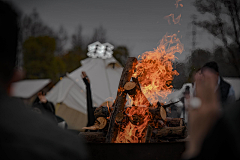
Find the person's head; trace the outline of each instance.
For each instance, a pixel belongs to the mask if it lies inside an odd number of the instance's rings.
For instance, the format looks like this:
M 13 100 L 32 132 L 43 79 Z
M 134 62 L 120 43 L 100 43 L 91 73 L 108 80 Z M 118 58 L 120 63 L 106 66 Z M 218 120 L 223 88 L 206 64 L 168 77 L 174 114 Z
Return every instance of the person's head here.
M 46 92 L 42 91 L 39 91 L 37 95 L 40 96 L 46 96 Z
M 202 73 L 207 69 L 209 69 L 216 74 L 219 75 L 219 69 L 218 64 L 214 61 L 213 61 L 206 63 L 202 68 L 202 70 L 201 68 Z
M 213 77 L 211 77 L 215 79 L 215 81 L 218 81 L 219 71 L 218 64 L 214 61 L 212 61 L 207 63 L 201 68 L 201 72 L 204 76 L 204 72 L 207 70 L 213 73 Z
M 185 93 L 189 93 L 190 92 L 190 88 L 191 87 L 187 86 L 185 88 Z
M 183 93 L 184 97 L 189 97 L 190 95 L 190 87 L 188 85 L 185 87 L 185 91 Z
M 17 12 L 13 9 L 12 5 L 9 4 L 0 0 L 0 51 L 1 55 L 0 62 L 0 75 L 1 73 L 0 80 L 0 86 L 4 88 L 5 89 L 9 89 L 10 85 L 12 82 L 17 80 L 19 75 L 19 73 L 15 71 L 17 56 L 18 39 L 19 31 L 18 20 L 18 16 Z

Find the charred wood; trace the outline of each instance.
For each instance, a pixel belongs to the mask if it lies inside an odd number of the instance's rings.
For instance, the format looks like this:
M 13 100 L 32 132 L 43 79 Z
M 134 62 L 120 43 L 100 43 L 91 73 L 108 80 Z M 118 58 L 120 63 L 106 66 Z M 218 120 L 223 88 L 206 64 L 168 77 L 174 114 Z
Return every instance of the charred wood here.
M 106 139 L 105 134 L 102 132 L 82 132 L 78 135 L 81 137 L 88 143 L 105 143 Z
M 167 117 L 166 120 L 166 125 L 170 127 L 184 126 L 185 125 L 183 119 L 184 118 L 173 118 Z
M 115 123 L 117 114 L 124 111 L 124 109 L 126 102 L 126 93 L 124 90 L 124 85 L 128 82 L 129 82 L 135 69 L 137 63 L 137 59 L 134 57 L 129 57 L 123 70 L 122 73 L 119 83 L 118 89 L 117 96 L 113 105 L 113 111 L 110 118 L 110 121 L 106 138 L 106 143 L 113 143 L 115 140 L 116 139 L 119 128 L 119 126 Z
M 148 100 L 142 92 L 140 85 L 137 78 L 132 77 L 133 82 L 127 82 L 124 86 L 125 91 L 126 91 L 133 101 L 133 105 L 137 106 L 140 105 L 144 105 L 149 108 L 150 104 Z
M 147 131 L 145 139 L 145 143 L 150 143 L 151 138 L 152 134 L 152 132 L 153 128 L 149 125 L 148 126 Z
M 104 129 L 107 125 L 107 120 L 103 117 L 98 117 L 95 122 L 93 126 L 85 127 L 81 128 L 83 129 L 94 130 L 99 130 Z
M 102 117 L 109 117 L 113 109 L 112 107 L 102 106 L 98 107 L 97 107 L 94 112 L 94 114 L 95 118 Z
M 155 134 L 155 137 L 162 139 L 177 139 L 186 138 L 187 134 L 186 133 L 186 126 L 180 126 L 178 127 L 166 127 L 159 129 L 154 129 L 153 133 Z

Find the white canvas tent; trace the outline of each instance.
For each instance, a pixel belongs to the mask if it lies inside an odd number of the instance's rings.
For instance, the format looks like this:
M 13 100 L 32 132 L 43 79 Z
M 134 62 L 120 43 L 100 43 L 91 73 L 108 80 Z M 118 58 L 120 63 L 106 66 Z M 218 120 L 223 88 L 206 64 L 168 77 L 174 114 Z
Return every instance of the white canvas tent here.
M 14 97 L 21 98 L 25 103 L 27 105 L 31 106 L 33 101 L 34 101 L 37 96 L 37 93 L 42 90 L 47 90 L 48 92 L 48 85 L 50 84 L 51 80 L 49 79 L 26 79 L 28 80 L 23 80 L 16 82 L 12 84 L 12 94 L 11 92 L 12 97 Z
M 115 99 L 117 92 L 119 82 L 123 67 L 112 57 L 107 59 L 95 58 L 88 58 L 80 62 L 83 65 L 66 76 L 60 81 L 56 85 L 47 95 L 47 99 L 52 102 L 56 105 L 56 114 L 64 119 L 67 123 L 70 129 L 74 129 L 79 130 L 87 124 L 87 117 L 86 94 L 85 85 L 81 77 L 82 71 L 85 71 L 88 76 L 90 80 L 92 94 L 93 106 L 99 106 L 109 98 L 111 97 Z
M 12 96 L 14 97 L 25 98 L 25 99 L 29 98 L 35 94 L 49 84 L 52 81 L 49 79 L 26 79 L 28 80 L 23 80 L 16 82 L 12 84 Z

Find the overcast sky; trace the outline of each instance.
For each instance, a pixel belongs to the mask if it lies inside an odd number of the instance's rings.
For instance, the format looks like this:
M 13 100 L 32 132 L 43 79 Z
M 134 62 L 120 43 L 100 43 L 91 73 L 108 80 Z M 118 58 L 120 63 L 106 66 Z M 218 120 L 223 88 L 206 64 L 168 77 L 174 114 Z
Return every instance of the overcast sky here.
M 196 10 L 192 4 L 193 0 L 183 0 L 178 3 L 184 6 L 176 8 L 176 0 L 9 0 L 16 4 L 22 12 L 28 14 L 32 12 L 33 8 L 35 8 L 44 22 L 51 27 L 57 29 L 62 25 L 67 31 L 69 36 L 74 32 L 79 24 L 81 24 L 83 28 L 83 34 L 90 37 L 93 33 L 93 29 L 99 27 L 101 24 L 107 31 L 107 39 L 117 45 L 125 45 L 129 48 L 131 55 L 136 57 L 146 51 L 150 51 L 158 46 L 159 42 L 166 33 L 172 34 L 180 31 L 178 34 L 184 46 L 185 51 L 181 55 L 176 54 L 179 59 L 182 60 L 189 54 L 192 48 L 191 41 L 192 43 L 191 28 L 192 30 L 191 21 L 191 14 L 197 14 Z M 197 46 L 195 47 L 211 48 L 213 44 L 213 40 L 209 35 L 199 31 L 197 35 Z M 177 17 L 181 13 L 181 19 L 180 24 L 173 24 L 169 25 L 167 20 L 163 18 L 172 13 Z

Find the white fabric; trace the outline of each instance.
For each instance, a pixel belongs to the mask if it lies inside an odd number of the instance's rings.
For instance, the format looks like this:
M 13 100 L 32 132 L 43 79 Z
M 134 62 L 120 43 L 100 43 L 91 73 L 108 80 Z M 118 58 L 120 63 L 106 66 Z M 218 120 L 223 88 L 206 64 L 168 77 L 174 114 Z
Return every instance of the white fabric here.
M 112 57 L 108 59 L 92 58 L 88 58 L 82 61 L 81 62 L 82 66 L 72 72 L 65 77 L 60 81 L 57 84 L 47 95 L 46 98 L 54 103 L 54 104 L 63 102 L 69 107 L 79 111 L 85 114 L 87 113 L 86 98 L 86 87 L 81 77 L 82 71 L 85 71 L 90 80 L 92 94 L 93 106 L 99 106 L 110 97 L 115 99 L 121 74 L 123 69 L 119 63 Z M 115 64 L 114 69 L 111 64 Z
M 235 78 L 223 77 L 223 79 L 231 85 L 232 89 L 230 87 L 230 93 L 228 94 L 235 94 L 235 98 L 237 101 L 240 97 L 240 78 Z
M 189 86 L 190 88 L 190 96 L 192 96 L 193 88 L 191 83 L 186 83 L 184 84 L 183 84 L 182 88 L 178 90 L 174 90 L 169 94 L 168 94 L 166 99 L 161 99 L 163 98 L 159 97 L 160 102 L 167 102 L 164 104 L 166 104 L 179 101 L 179 99 L 183 97 L 183 92 L 184 92 L 186 87 Z
M 12 84 L 12 96 L 15 97 L 24 98 L 26 99 L 31 97 L 42 89 L 52 81 L 49 79 L 32 79 L 30 80 L 24 80 L 16 82 Z

